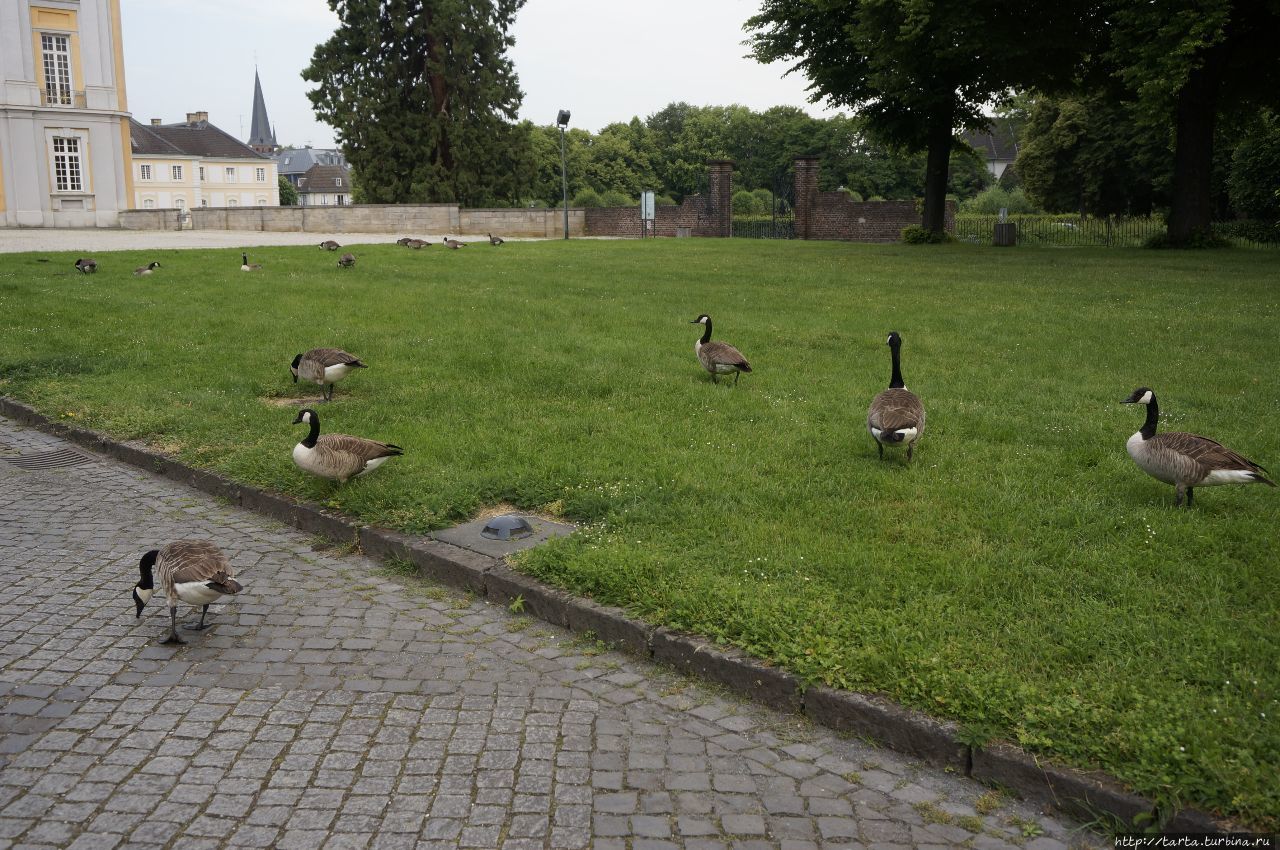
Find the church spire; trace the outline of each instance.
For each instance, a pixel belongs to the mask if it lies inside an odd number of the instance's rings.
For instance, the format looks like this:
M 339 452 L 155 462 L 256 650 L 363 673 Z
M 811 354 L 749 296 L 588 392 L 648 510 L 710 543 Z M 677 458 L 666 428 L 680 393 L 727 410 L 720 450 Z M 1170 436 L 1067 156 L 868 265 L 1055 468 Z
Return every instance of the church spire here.
M 274 131 L 269 121 L 257 68 L 255 66 L 255 82 L 250 139 L 248 141 L 248 146 L 261 153 L 272 153 L 279 149 Z

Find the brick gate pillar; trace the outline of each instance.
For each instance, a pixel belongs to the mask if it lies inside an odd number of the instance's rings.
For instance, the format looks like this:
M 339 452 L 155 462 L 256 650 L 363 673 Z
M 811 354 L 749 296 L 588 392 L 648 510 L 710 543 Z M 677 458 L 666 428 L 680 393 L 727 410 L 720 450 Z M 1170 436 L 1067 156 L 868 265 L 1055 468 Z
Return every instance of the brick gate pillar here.
M 816 156 L 800 156 L 794 160 L 794 210 L 796 239 L 813 239 L 814 214 L 818 193 L 818 179 L 820 164 L 820 158 Z
M 709 176 L 708 184 L 709 206 L 708 236 L 730 237 L 732 233 L 732 175 L 735 165 L 733 161 L 721 159 L 707 161 Z

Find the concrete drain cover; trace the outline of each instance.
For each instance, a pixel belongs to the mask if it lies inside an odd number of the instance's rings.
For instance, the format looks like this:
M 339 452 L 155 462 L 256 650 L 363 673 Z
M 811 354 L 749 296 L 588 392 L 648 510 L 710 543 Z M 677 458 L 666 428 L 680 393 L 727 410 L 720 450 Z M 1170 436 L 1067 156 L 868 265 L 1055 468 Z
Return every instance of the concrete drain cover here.
M 6 457 L 0 457 L 5 462 L 22 469 L 35 470 L 60 468 L 74 466 L 89 462 L 93 459 L 70 449 L 58 449 L 52 451 Z
M 499 558 L 540 544 L 553 537 L 567 536 L 577 529 L 571 524 L 553 521 L 526 514 L 510 514 L 502 516 L 478 520 L 435 532 L 431 536 L 444 542 L 486 555 Z

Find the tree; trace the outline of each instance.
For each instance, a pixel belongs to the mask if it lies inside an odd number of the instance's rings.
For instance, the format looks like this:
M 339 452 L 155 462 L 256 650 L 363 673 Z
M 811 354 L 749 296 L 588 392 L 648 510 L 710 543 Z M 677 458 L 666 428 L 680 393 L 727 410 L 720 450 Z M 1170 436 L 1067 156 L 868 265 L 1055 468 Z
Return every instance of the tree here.
M 296 189 L 284 175 L 278 175 L 279 199 L 280 206 L 288 206 L 297 205 L 298 201 L 298 194 Z
M 926 229 L 939 232 L 943 229 L 948 168 L 956 127 L 982 131 L 987 126 L 984 104 L 1005 98 L 1011 89 L 1048 83 L 1067 73 L 1081 60 L 1080 44 L 1095 25 L 1085 0 L 1064 0 L 1051 4 L 1012 4 L 965 0 L 764 0 L 761 11 L 747 21 L 753 52 L 758 61 L 797 60 L 793 68 L 807 75 L 813 97 L 856 110 L 879 141 L 927 152 L 922 220 Z
M 1233 152 L 1227 186 L 1232 207 L 1236 212 L 1251 218 L 1280 221 L 1280 115 L 1268 112 L 1261 115 L 1255 127 L 1250 130 Z
M 522 98 L 515 70 L 505 51 L 515 42 L 508 32 L 525 0 L 477 0 L 468 4 L 438 0 L 328 0 L 341 23 L 332 38 L 317 47 L 302 77 L 318 86 L 307 94 L 319 118 L 334 127 L 347 159 L 361 176 L 366 201 L 384 203 L 414 201 L 490 204 L 497 200 L 516 201 L 523 195 L 534 170 L 529 133 L 513 123 Z
M 1166 128 L 1159 123 L 1153 125 L 1133 102 L 1122 102 L 1114 95 L 1090 94 L 1059 98 L 1039 97 L 1030 107 L 1015 168 L 1031 201 L 1051 212 L 1102 215 L 1148 215 L 1167 202 L 1171 170 Z
M 1274 35 L 1280 31 L 1280 4 L 1273 0 L 1151 0 L 1142 4 L 1114 0 L 1108 15 L 1112 36 L 1108 51 L 1099 55 L 1102 73 L 1116 75 L 1125 82 L 1148 112 L 1171 122 L 1175 139 L 1168 233 L 1172 245 L 1192 244 L 1209 232 L 1214 209 L 1214 155 L 1217 124 L 1223 115 L 1264 106 L 1280 106 L 1280 56 Z

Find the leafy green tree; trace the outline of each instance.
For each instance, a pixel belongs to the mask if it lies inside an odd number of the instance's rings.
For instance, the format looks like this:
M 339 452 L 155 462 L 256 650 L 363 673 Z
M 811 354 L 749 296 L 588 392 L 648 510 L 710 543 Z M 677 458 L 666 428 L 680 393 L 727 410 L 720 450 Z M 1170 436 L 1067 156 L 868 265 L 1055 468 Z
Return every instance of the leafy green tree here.
M 571 197 L 570 202 L 570 207 L 575 208 L 598 208 L 606 206 L 603 198 L 600 193 L 589 187 L 581 190 Z
M 1110 45 L 1098 57 L 1099 73 L 1122 79 L 1149 116 L 1161 118 L 1172 125 L 1174 141 L 1168 234 L 1171 244 L 1196 244 L 1209 234 L 1214 210 L 1215 150 L 1218 123 L 1224 115 L 1280 105 L 1280 55 L 1275 34 L 1280 31 L 1280 4 L 1272 0 L 1151 0 L 1141 3 L 1112 0 L 1107 10 Z
M 639 207 L 638 197 L 629 195 L 624 192 L 616 190 L 608 190 L 601 195 L 601 205 L 605 207 Z
M 1013 214 L 1025 214 L 1039 212 L 1038 208 L 1029 200 L 1022 189 L 1007 191 L 999 186 L 992 186 L 960 205 L 960 212 L 996 215 L 1002 208 Z
M 1270 220 L 1280 220 L 1280 116 L 1273 112 L 1265 112 L 1259 116 L 1256 126 L 1247 133 L 1233 152 L 1227 184 L 1231 206 L 1237 212 L 1250 218 Z
M 298 201 L 298 194 L 296 189 L 284 175 L 278 175 L 279 198 L 280 206 L 288 206 L 297 205 Z
M 747 216 L 761 214 L 767 210 L 767 206 L 761 204 L 754 193 L 741 189 L 734 192 L 731 201 L 732 215 Z
M 977 130 L 986 128 L 985 104 L 1005 97 L 1011 89 L 1049 83 L 1080 61 L 1079 42 L 1094 23 L 1084 0 L 1017 5 L 968 0 L 764 0 L 760 12 L 747 21 L 754 55 L 759 61 L 796 60 L 793 68 L 807 75 L 814 98 L 854 109 L 866 119 L 868 130 L 883 142 L 927 152 L 924 183 L 923 227 L 938 233 L 943 229 L 948 170 L 956 127 Z
M 536 170 L 528 131 L 513 123 L 522 98 L 515 70 L 505 51 L 514 43 L 509 31 L 524 0 L 478 0 L 468 3 L 438 0 L 328 0 L 340 23 L 332 38 L 316 47 L 303 78 L 318 85 L 308 95 L 319 118 L 334 127 L 347 159 L 360 174 L 366 201 L 383 203 L 413 201 L 458 202 L 474 206 L 521 198 Z
M 1166 202 L 1170 175 L 1167 135 L 1159 125 L 1152 126 L 1134 103 L 1123 103 L 1103 93 L 1073 97 L 1037 99 L 1030 109 L 1016 166 L 1029 200 L 1049 211 L 1101 215 L 1146 215 Z

